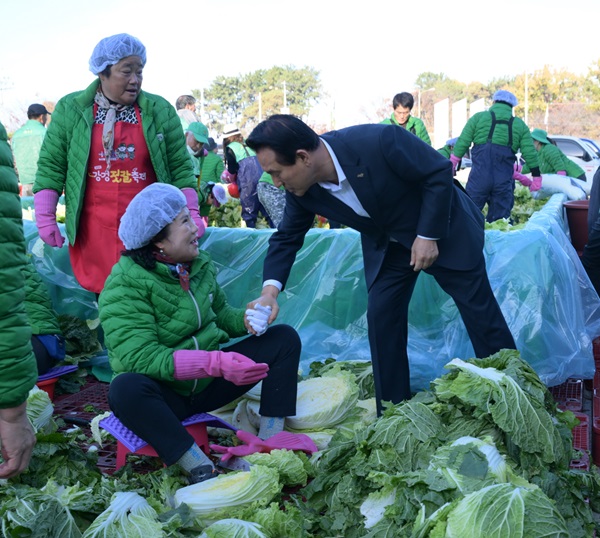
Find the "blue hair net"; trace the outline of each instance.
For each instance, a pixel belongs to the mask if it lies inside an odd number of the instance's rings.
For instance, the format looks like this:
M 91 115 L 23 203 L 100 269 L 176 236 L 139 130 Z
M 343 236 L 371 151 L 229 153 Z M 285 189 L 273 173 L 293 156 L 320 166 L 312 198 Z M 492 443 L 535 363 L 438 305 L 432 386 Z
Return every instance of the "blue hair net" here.
M 509 91 L 505 90 L 497 90 L 493 96 L 493 101 L 500 101 L 508 104 L 514 107 L 518 105 L 518 101 L 515 95 Z
M 136 55 L 141 57 L 143 66 L 146 62 L 146 50 L 143 44 L 136 38 L 128 34 L 123 33 L 107 37 L 103 39 L 96 45 L 89 61 L 89 69 L 95 75 L 101 73 L 107 66 L 116 64 L 125 57 Z
M 185 196 L 181 190 L 169 184 L 161 183 L 153 183 L 138 193 L 131 201 L 121 219 L 118 234 L 127 250 L 140 248 L 148 244 L 161 230 L 174 221 L 177 216 L 187 204 Z

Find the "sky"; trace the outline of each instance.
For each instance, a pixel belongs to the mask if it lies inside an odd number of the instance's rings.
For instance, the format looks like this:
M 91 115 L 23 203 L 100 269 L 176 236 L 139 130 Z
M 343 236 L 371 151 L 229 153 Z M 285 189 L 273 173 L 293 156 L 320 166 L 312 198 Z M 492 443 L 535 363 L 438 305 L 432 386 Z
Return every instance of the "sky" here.
M 208 86 L 218 75 L 233 76 L 276 66 L 310 67 L 317 70 L 327 97 L 311 112 L 312 119 L 326 123 L 333 119 L 337 128 L 365 121 L 365 111 L 373 113 L 388 99 L 400 91 L 414 91 L 417 75 L 430 71 L 466 83 L 473 81 L 487 82 L 505 76 L 513 76 L 542 69 L 545 65 L 583 75 L 600 57 L 600 47 L 595 27 L 600 19 L 600 0 L 506 0 L 494 3 L 484 0 L 422 0 L 418 2 L 371 0 L 360 2 L 333 0 L 104 0 L 97 2 L 86 0 L 20 0 L 3 3 L 0 25 L 3 45 L 0 55 L 0 119 L 9 130 L 26 121 L 26 109 L 31 102 L 56 101 L 65 94 L 86 88 L 94 79 L 87 64 L 96 43 L 106 36 L 124 32 L 137 36 L 147 48 L 147 62 L 144 72 L 143 89 L 163 96 L 173 104 L 178 96 Z

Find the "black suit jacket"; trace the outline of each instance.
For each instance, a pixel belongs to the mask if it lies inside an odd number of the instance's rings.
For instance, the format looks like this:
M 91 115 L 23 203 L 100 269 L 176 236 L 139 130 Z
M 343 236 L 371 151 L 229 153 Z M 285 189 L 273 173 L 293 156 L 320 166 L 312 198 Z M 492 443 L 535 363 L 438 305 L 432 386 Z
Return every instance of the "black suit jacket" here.
M 263 275 L 265 279 L 276 279 L 285 285 L 298 250 L 302 247 L 305 235 L 313 223 L 315 214 L 321 215 L 355 229 L 361 233 L 366 282 L 369 289 L 379 271 L 391 237 L 410 250 L 417 235 L 438 240 L 439 256 L 434 264 L 451 269 L 468 270 L 481 261 L 484 238 L 484 222 L 483 215 L 464 192 L 454 185 L 451 162 L 413 134 L 398 126 L 377 124 L 355 126 L 325 134 L 321 137 L 330 145 L 361 204 L 371 218 L 362 217 L 317 184 L 313 185 L 302 197 L 287 192 L 285 213 L 278 229 L 272 236 L 265 260 Z

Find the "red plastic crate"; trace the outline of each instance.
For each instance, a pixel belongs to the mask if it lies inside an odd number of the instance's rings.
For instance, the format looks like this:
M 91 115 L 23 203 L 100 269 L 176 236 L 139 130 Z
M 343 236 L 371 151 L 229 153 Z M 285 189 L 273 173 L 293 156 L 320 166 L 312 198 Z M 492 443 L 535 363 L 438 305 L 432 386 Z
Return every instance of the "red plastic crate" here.
M 579 458 L 571 461 L 570 465 L 570 469 L 587 471 L 590 469 L 590 462 L 589 457 L 587 452 L 581 452 Z
M 596 371 L 600 370 L 600 337 L 593 340 L 593 354 L 596 367 Z
M 558 405 L 562 409 L 569 410 L 575 412 L 580 412 L 583 407 L 583 379 L 568 379 L 565 383 L 549 388 L 550 391 Z
M 589 418 L 586 413 L 574 412 L 575 415 L 581 423 L 572 429 L 573 444 L 574 449 L 584 451 L 589 451 Z
M 109 387 L 109 383 L 97 382 L 85 385 L 82 390 L 75 394 L 61 395 L 54 400 L 55 414 L 67 418 L 73 418 L 85 420 L 92 420 L 96 415 L 110 410 L 107 397 Z M 92 406 L 96 412 L 84 409 L 88 406 Z
M 593 418 L 592 437 L 592 460 L 595 465 L 600 466 L 600 418 Z

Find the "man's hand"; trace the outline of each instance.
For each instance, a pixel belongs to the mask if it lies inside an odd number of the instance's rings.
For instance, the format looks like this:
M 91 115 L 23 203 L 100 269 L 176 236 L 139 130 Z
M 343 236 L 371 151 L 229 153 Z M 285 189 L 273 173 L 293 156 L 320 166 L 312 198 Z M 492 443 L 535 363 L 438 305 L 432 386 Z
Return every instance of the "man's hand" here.
M 36 439 L 33 430 L 26 413 L 26 401 L 19 406 L 14 408 L 0 409 L 0 441 L 2 457 L 4 461 L 0 466 L 0 478 L 8 478 L 13 477 L 25 470 L 28 466 Z
M 438 257 L 439 253 L 436 241 L 417 237 L 413 243 L 411 250 L 411 258 L 410 265 L 413 266 L 414 271 L 419 271 L 423 269 L 426 269 L 432 265 Z
M 279 307 L 277 301 L 279 290 L 274 286 L 268 285 L 263 288 L 261 296 L 259 298 L 248 303 L 246 307 L 248 309 L 254 309 L 256 304 L 260 304 L 264 307 L 271 307 L 271 313 L 267 321 L 269 325 L 276 319 L 279 311 Z M 249 333 L 253 334 L 257 334 L 254 328 L 250 324 L 245 315 L 245 325 Z

